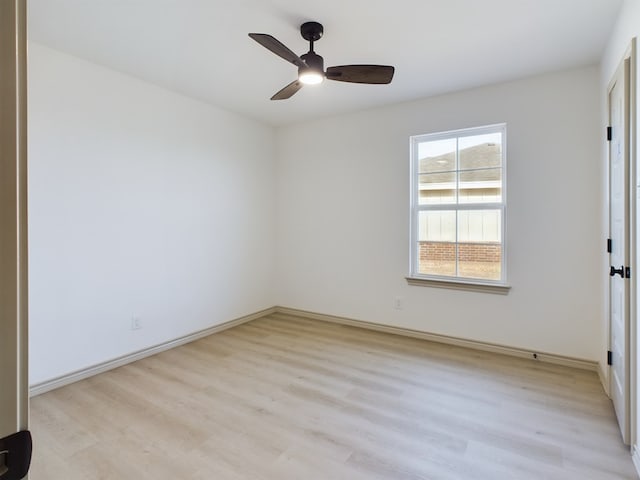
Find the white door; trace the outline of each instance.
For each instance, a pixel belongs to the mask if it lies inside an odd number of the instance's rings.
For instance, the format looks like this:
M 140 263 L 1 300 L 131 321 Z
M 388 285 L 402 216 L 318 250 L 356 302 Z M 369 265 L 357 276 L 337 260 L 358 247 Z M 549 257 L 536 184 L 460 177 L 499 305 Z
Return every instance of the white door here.
M 26 0 L 0 0 L 0 265 L 0 479 L 24 477 L 27 442 L 23 442 L 28 425 L 27 323 L 26 198 Z
M 629 59 L 626 59 L 618 70 L 609 90 L 608 106 L 611 131 L 609 146 L 609 179 L 610 237 L 611 241 L 610 256 L 610 344 L 611 356 L 610 379 L 610 392 L 624 442 L 628 444 L 630 432 L 629 409 L 630 400 L 629 379 L 629 274 L 627 270 L 629 264 L 629 154 L 629 116 Z

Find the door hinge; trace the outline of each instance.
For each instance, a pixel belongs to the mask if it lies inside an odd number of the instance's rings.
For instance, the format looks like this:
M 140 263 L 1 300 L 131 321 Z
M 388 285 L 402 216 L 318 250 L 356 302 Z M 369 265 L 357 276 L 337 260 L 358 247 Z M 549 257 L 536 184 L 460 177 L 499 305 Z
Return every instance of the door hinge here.
M 607 140 L 607 141 L 611 141 L 612 139 L 612 127 L 610 126 L 608 126 L 606 130 Z
M 629 267 L 625 267 L 625 278 L 629 279 L 630 277 L 631 279 L 631 268 Z
M 608 351 L 607 354 L 607 365 L 611 366 L 612 364 L 612 351 Z
M 607 240 L 607 252 L 610 253 L 612 252 L 612 240 L 613 239 L 609 238 Z

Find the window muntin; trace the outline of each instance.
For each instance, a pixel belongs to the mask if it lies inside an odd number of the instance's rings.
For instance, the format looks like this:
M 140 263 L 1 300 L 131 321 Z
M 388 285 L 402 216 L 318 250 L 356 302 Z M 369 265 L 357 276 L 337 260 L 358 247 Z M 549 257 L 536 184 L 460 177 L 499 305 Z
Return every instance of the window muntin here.
M 505 235 L 505 177 L 506 126 L 501 124 L 492 126 L 411 137 L 412 190 L 411 277 L 422 278 L 504 284 L 506 280 L 504 239 Z

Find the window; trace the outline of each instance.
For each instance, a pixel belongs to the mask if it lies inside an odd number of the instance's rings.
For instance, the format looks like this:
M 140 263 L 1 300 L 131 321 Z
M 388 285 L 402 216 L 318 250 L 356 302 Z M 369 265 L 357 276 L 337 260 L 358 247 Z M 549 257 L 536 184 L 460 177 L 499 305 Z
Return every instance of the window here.
M 411 279 L 424 279 L 444 282 L 473 283 L 488 285 L 504 285 L 506 281 L 505 262 L 505 177 L 506 124 L 411 137 L 411 183 L 412 187 L 411 216 Z

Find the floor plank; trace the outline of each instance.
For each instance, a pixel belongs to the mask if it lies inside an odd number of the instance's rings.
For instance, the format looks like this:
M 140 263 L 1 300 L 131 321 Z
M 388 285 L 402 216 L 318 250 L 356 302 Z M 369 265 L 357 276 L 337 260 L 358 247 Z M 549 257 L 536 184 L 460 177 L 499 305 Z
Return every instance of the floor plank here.
M 31 425 L 35 446 L 31 478 L 35 480 L 117 479 L 323 480 L 408 479 L 523 479 L 637 479 L 627 448 L 622 444 L 611 406 L 596 373 L 279 314 L 274 314 L 31 399 Z

